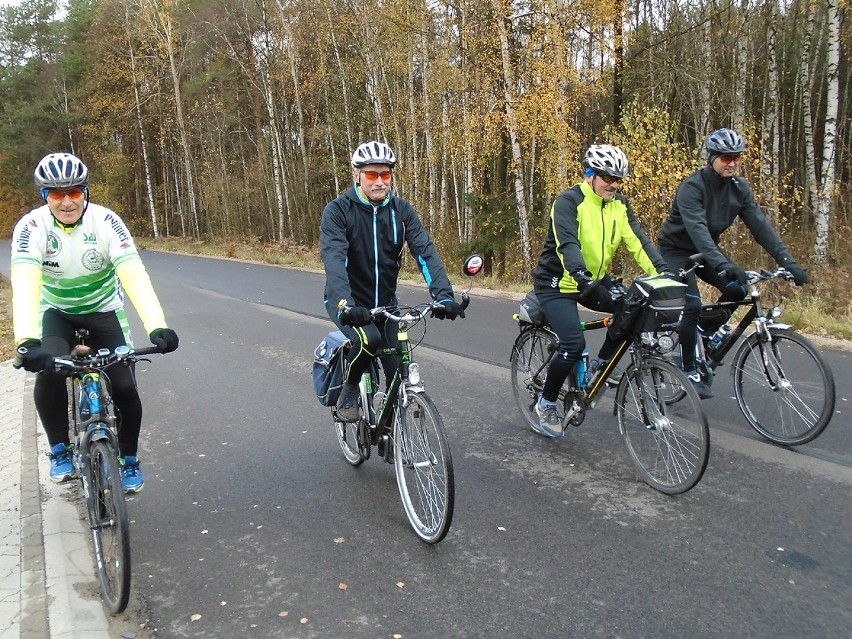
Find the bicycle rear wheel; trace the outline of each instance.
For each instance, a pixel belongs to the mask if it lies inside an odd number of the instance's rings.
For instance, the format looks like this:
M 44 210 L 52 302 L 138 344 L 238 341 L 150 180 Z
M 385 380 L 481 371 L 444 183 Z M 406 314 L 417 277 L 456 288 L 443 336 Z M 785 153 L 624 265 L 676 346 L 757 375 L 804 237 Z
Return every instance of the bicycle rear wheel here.
M 666 494 L 678 494 L 688 491 L 699 482 L 706 468 L 709 455 L 709 429 L 698 395 L 684 373 L 668 362 L 653 357 L 643 361 L 640 367 L 633 365 L 623 374 L 616 393 L 615 406 L 619 427 L 628 455 L 644 481 L 657 490 Z M 683 394 L 682 399 L 674 404 L 669 403 L 671 396 Z
M 535 410 L 535 406 L 542 392 L 551 356 L 556 347 L 556 340 L 552 333 L 539 328 L 531 328 L 522 332 L 515 341 L 510 358 L 511 380 L 513 393 L 517 404 L 526 422 L 533 430 L 538 431 L 539 427 L 539 418 Z
M 754 333 L 746 339 L 737 354 L 734 364 L 734 389 L 739 406 L 751 426 L 764 437 L 778 444 L 792 446 L 810 442 L 824 431 L 832 417 L 835 405 L 835 386 L 832 372 L 815 347 L 804 337 L 788 329 L 770 328 L 771 341 L 765 341 L 761 335 Z
M 406 514 L 415 533 L 424 541 L 431 544 L 439 542 L 446 536 L 452 521 L 454 506 L 454 472 L 450 450 L 442 420 L 432 400 L 424 392 L 409 392 L 407 406 L 398 406 L 394 429 L 394 466 L 399 491 Z
M 129 599 L 131 572 L 129 526 L 120 470 L 116 451 L 107 441 L 99 440 L 90 444 L 89 459 L 86 469 L 88 475 L 89 491 L 87 497 L 87 506 L 92 534 L 96 568 L 105 604 L 112 615 L 125 611 Z

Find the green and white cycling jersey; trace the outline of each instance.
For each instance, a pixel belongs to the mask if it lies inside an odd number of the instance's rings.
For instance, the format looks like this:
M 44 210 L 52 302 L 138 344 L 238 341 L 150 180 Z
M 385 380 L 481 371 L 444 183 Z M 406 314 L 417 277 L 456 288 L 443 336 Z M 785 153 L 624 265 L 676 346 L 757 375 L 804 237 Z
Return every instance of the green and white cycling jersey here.
M 16 342 L 24 338 L 37 338 L 40 334 L 40 316 L 50 307 L 72 314 L 85 314 L 114 311 L 124 308 L 123 284 L 148 331 L 165 326 L 162 310 L 151 285 L 131 235 L 121 218 L 110 209 L 90 202 L 80 223 L 67 230 L 56 222 L 47 205 L 36 208 L 19 221 L 13 232 L 11 266 L 16 299 L 14 318 Z M 18 308 L 18 295 L 22 299 L 40 299 L 40 308 Z M 21 289 L 28 290 L 28 296 Z

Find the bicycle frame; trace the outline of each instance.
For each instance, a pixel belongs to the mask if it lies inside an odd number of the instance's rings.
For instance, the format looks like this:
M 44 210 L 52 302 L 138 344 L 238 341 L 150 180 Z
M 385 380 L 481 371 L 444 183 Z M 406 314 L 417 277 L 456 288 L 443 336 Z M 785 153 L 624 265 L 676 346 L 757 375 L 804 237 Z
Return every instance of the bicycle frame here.
M 764 280 L 758 280 L 750 284 L 750 295 L 746 299 L 738 301 L 718 301 L 714 303 L 702 305 L 701 312 L 723 309 L 730 311 L 730 315 L 739 308 L 745 306 L 750 307 L 744 316 L 724 339 L 718 347 L 709 352 L 704 348 L 703 339 L 697 339 L 696 344 L 696 351 L 697 361 L 704 361 L 714 372 L 723 362 L 725 357 L 731 350 L 749 326 L 753 324 L 757 332 L 765 338 L 769 338 L 768 331 L 770 327 L 790 329 L 790 325 L 775 322 L 776 309 L 764 310 L 761 300 L 761 294 L 757 284 Z M 708 337 L 701 332 L 701 337 Z

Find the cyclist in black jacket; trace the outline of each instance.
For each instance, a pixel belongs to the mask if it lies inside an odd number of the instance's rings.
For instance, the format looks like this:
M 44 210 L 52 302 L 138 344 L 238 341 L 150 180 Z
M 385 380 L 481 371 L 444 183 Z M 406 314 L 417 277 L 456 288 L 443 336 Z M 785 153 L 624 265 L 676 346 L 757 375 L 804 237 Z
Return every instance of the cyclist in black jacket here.
M 326 206 L 321 220 L 321 251 L 326 275 L 325 304 L 329 316 L 352 342 L 342 390 L 337 404 L 339 417 L 346 422 L 359 419 L 358 398 L 358 382 L 378 348 L 394 347 L 396 342 L 396 326 L 383 318 L 372 319 L 369 308 L 397 304 L 396 291 L 404 243 L 408 246 L 425 280 L 433 299 L 443 304 L 433 312 L 438 319 L 464 317 L 464 313 L 455 299 L 449 278 L 432 240 L 410 203 L 393 195 L 390 190 L 396 159 L 393 150 L 385 143 L 371 140 L 358 146 L 351 158 L 354 186 Z M 396 367 L 389 361 L 382 361 L 387 380 Z
M 688 286 L 684 313 L 679 328 L 679 337 L 682 351 L 683 367 L 702 399 L 714 396 L 698 375 L 694 356 L 701 302 L 696 275 L 722 292 L 722 300 L 739 301 L 747 295 L 745 271 L 719 248 L 719 237 L 740 217 L 758 243 L 783 267 L 790 271 L 798 287 L 808 282 L 807 271 L 797 263 L 760 209 L 747 182 L 735 176 L 746 147 L 744 139 L 734 129 L 722 128 L 711 133 L 706 141 L 707 165 L 684 179 L 679 187 L 668 217 L 665 221 L 658 236 L 660 252 L 673 273 L 691 265 L 690 254 L 703 253 L 705 267 L 691 272 L 685 281 Z

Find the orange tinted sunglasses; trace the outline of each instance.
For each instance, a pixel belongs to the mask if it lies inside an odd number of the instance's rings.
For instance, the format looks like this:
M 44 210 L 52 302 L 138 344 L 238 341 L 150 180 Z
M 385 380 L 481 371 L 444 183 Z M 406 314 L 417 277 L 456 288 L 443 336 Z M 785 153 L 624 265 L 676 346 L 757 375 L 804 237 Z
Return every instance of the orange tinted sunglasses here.
M 612 184 L 616 182 L 621 182 L 622 178 L 614 176 L 603 174 L 596 174 L 601 179 L 607 184 Z
M 84 189 L 80 187 L 72 187 L 74 188 L 62 189 L 55 189 L 47 190 L 47 199 L 56 202 L 61 202 L 66 196 L 72 199 L 78 199 L 84 195 Z
M 741 160 L 741 154 L 723 154 L 718 157 L 724 164 L 728 165 Z
M 367 170 L 361 172 L 367 179 L 372 181 L 376 180 L 380 177 L 385 181 L 391 180 L 392 174 L 392 170 L 378 171 Z

